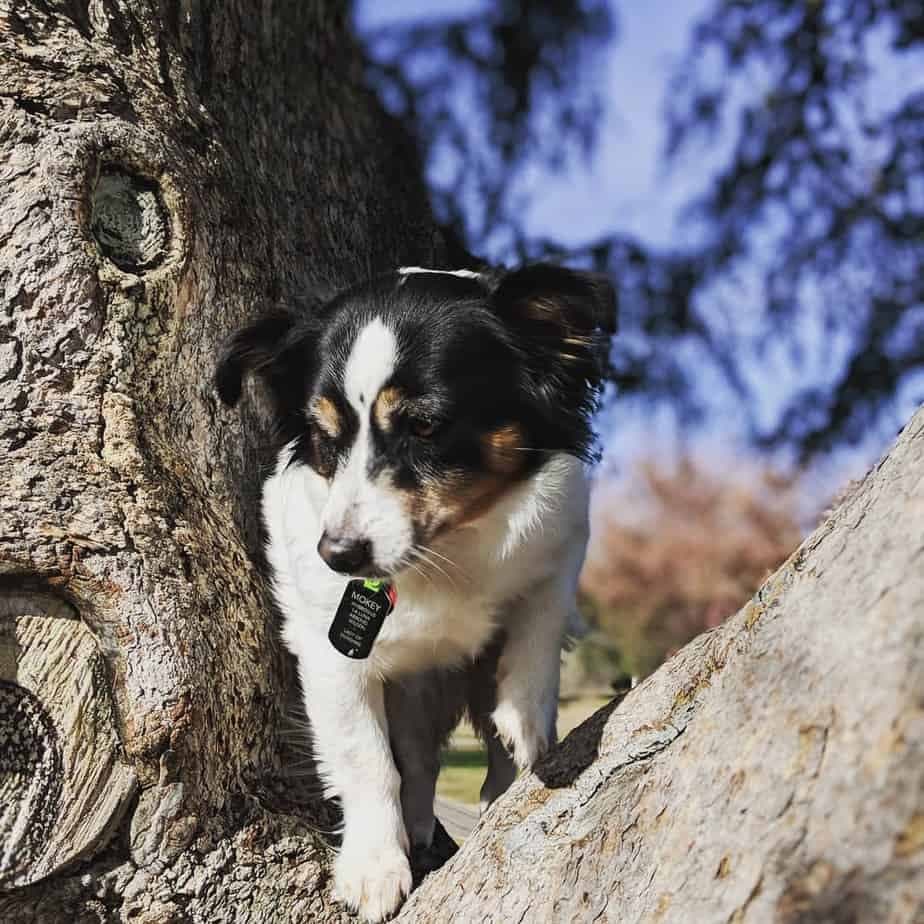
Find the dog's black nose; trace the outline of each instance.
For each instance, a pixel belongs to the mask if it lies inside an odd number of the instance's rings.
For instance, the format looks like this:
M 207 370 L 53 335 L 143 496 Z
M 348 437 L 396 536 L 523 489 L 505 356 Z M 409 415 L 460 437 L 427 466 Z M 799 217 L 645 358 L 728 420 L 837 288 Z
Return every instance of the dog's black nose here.
M 332 536 L 325 532 L 320 539 L 318 546 L 318 553 L 331 569 L 340 573 L 349 574 L 359 574 L 372 563 L 372 543 L 365 539 L 348 539 Z

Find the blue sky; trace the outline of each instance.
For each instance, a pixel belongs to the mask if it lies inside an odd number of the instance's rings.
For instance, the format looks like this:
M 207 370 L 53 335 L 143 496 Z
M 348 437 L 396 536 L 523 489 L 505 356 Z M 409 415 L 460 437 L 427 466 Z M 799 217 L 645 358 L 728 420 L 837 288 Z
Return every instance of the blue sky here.
M 682 248 L 694 229 L 680 220 L 680 208 L 704 189 L 714 167 L 721 163 L 732 138 L 714 140 L 690 151 L 667 170 L 662 156 L 665 140 L 663 110 L 670 80 L 686 48 L 692 25 L 713 7 L 715 0 L 686 0 L 682 3 L 613 3 L 617 25 L 615 39 L 602 57 L 597 74 L 605 104 L 597 144 L 589 161 L 575 160 L 559 173 L 535 165 L 521 181 L 528 203 L 523 220 L 529 236 L 546 236 L 568 245 L 579 245 L 612 232 L 627 232 L 661 248 Z M 782 345 L 748 359 L 745 372 L 754 382 L 758 413 L 769 421 L 799 385 L 799 376 L 823 380 L 836 374 L 848 342 L 826 334 L 808 310 L 796 322 L 808 347 L 806 365 L 796 370 Z M 678 431 L 671 412 L 619 401 L 600 414 L 608 467 L 620 469 L 638 455 L 671 457 L 682 440 L 690 447 L 691 437 Z M 733 395 L 707 363 L 703 363 L 699 389 L 710 396 L 713 407 L 708 426 L 691 438 L 694 451 L 727 464 L 737 455 L 743 455 L 746 420 Z M 411 19 L 438 18 L 476 12 L 486 4 L 473 0 L 359 0 L 355 11 L 360 31 Z M 843 452 L 819 466 L 818 477 L 825 486 L 861 472 L 891 439 L 892 432 L 872 432 L 865 445 Z M 876 55 L 882 65 L 869 87 L 870 105 L 874 107 L 914 81 L 924 81 L 924 71 L 885 54 L 884 36 L 872 37 L 884 50 Z M 723 293 L 735 308 L 729 323 L 738 332 L 759 329 L 761 313 L 760 297 L 744 276 Z
M 678 206 L 695 191 L 703 176 L 701 161 L 693 171 L 678 169 L 666 174 L 660 159 L 664 140 L 661 114 L 667 82 L 685 47 L 691 24 L 711 6 L 712 0 L 686 0 L 672 5 L 671 14 L 666 27 L 663 3 L 616 3 L 618 30 L 613 49 L 601 62 L 600 78 L 605 84 L 602 95 L 607 102 L 597 145 L 590 163 L 575 162 L 563 173 L 537 169 L 532 176 L 531 204 L 524 221 L 532 234 L 547 234 L 568 244 L 579 244 L 614 230 L 631 232 L 655 244 L 668 245 L 676 243 L 675 219 Z M 397 0 L 360 0 L 355 15 L 361 28 L 368 29 L 409 20 L 434 19 L 479 11 L 485 4 L 474 0 Z
M 590 161 L 577 160 L 560 173 L 537 167 L 530 172 L 526 192 L 530 203 L 523 220 L 529 234 L 546 235 L 567 245 L 579 245 L 614 231 L 625 231 L 662 246 L 677 245 L 677 210 L 703 182 L 703 162 L 691 170 L 683 164 L 666 173 L 661 156 L 664 144 L 662 109 L 668 81 L 687 43 L 690 25 L 710 6 L 711 0 L 689 0 L 674 5 L 666 28 L 663 4 L 627 3 L 618 5 L 616 41 L 600 62 L 599 73 L 606 104 L 596 146 Z M 653 439 L 664 444 L 660 452 L 672 451 L 675 436 L 670 413 L 652 415 L 650 407 L 638 413 L 621 406 L 616 420 L 610 411 L 601 416 L 608 466 L 621 464 L 643 444 L 649 452 Z M 471 0 L 391 0 L 387 3 L 360 0 L 355 14 L 361 30 L 397 23 L 478 12 L 485 4 Z
M 664 122 L 661 116 L 667 84 L 685 48 L 691 24 L 711 6 L 711 0 L 687 0 L 673 5 L 667 24 L 662 3 L 621 3 L 615 47 L 603 63 L 604 96 L 608 101 L 595 155 L 586 170 L 574 169 L 566 176 L 543 177 L 541 194 L 536 196 L 526 218 L 531 227 L 574 245 L 615 230 L 629 232 L 653 244 L 669 248 L 678 244 L 677 211 L 702 185 L 704 164 L 700 163 L 695 170 L 681 168 L 665 171 L 661 156 L 664 145 Z

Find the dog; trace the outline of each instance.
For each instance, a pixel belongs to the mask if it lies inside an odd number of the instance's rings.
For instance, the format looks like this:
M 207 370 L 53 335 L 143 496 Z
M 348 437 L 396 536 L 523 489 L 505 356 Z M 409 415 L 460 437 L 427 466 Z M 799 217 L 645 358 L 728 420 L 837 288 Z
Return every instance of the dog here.
M 283 640 L 296 657 L 324 792 L 342 801 L 343 836 L 334 871 L 335 895 L 373 923 L 397 910 L 413 884 L 409 854 L 429 848 L 436 830 L 433 804 L 440 749 L 466 708 L 487 745 L 488 769 L 481 796 L 483 810 L 555 742 L 561 650 L 580 630 L 575 593 L 588 535 L 588 466 L 596 445 L 591 420 L 601 388 L 606 344 L 615 318 L 614 290 L 601 277 L 543 263 L 509 271 L 447 270 L 403 267 L 346 290 L 308 312 L 274 311 L 233 335 L 219 361 L 215 381 L 219 397 L 231 407 L 238 402 L 247 372 L 263 379 L 272 401 L 279 446 L 275 468 L 263 487 L 262 504 L 273 593 L 283 617 Z M 342 606 L 359 606 L 380 627 L 366 658 L 334 646 L 332 622 Z

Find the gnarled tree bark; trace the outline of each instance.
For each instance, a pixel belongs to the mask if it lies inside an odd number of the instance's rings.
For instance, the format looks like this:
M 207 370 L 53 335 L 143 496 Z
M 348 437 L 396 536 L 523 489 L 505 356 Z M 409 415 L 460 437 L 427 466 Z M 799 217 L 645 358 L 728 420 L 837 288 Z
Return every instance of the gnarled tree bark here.
M 349 917 L 328 896 L 328 808 L 280 772 L 287 762 L 279 734 L 292 681 L 253 559 L 259 557 L 256 502 L 263 422 L 258 411 L 222 412 L 209 386 L 215 351 L 227 332 L 272 302 L 307 297 L 401 262 L 440 264 L 442 257 L 411 148 L 362 86 L 361 64 L 339 4 L 282 0 L 262 4 L 109 0 L 0 2 L 0 713 L 0 922 L 325 922 Z M 454 860 L 412 896 L 402 920 L 912 921 L 921 914 L 924 852 L 922 612 L 924 608 L 924 415 L 918 414 L 893 452 L 732 621 L 692 644 L 621 703 L 597 715 L 493 808 Z
M 264 423 L 259 414 L 222 411 L 210 386 L 216 353 L 227 333 L 274 302 L 305 298 L 402 263 L 438 263 L 441 256 L 412 147 L 362 84 L 362 59 L 352 40 L 343 4 L 281 0 L 255 5 L 247 2 L 110 0 L 0 0 L 0 642 L 0 888 L 18 890 L 0 901 L 0 920 L 60 920 L 80 912 L 138 920 L 229 920 L 317 918 L 328 906 L 323 874 L 327 848 L 300 820 L 267 809 L 269 776 L 279 764 L 278 729 L 292 681 L 252 558 L 259 555 L 256 504 Z

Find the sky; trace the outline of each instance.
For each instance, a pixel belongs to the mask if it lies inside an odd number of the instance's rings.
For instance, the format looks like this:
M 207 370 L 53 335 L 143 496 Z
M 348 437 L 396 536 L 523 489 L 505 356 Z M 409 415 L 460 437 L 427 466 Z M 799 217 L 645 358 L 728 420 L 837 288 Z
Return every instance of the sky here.
M 537 195 L 525 219 L 530 227 L 574 245 L 615 230 L 631 233 L 652 244 L 668 247 L 678 244 L 677 209 L 702 185 L 702 167 L 665 171 L 661 156 L 665 143 L 662 113 L 668 82 L 685 48 L 691 24 L 712 5 L 710 0 L 688 0 L 674 5 L 666 28 L 663 5 L 655 3 L 620 3 L 615 51 L 606 56 L 603 75 L 607 105 L 595 154 L 586 170 L 574 169 L 566 175 L 544 177 L 541 195 Z
M 661 113 L 667 82 L 687 43 L 690 25 L 711 6 L 712 0 L 685 0 L 671 5 L 669 28 L 665 27 L 664 5 L 655 3 L 614 3 L 618 23 L 615 49 L 601 62 L 601 78 L 607 85 L 601 95 L 607 100 L 597 145 L 590 163 L 573 163 L 567 172 L 536 171 L 532 201 L 523 221 L 531 234 L 547 234 L 568 244 L 577 244 L 614 230 L 631 232 L 654 244 L 675 244 L 675 220 L 678 207 L 702 180 L 702 163 L 693 171 L 680 169 L 665 177 L 661 162 L 664 134 Z M 361 31 L 385 25 L 476 12 L 485 4 L 476 0 L 359 0 L 355 15 Z
M 681 208 L 703 190 L 713 169 L 722 162 L 732 138 L 719 138 L 686 153 L 667 169 L 664 162 L 665 126 L 663 111 L 670 80 L 688 44 L 691 26 L 713 7 L 715 0 L 686 0 L 668 5 L 663 3 L 613 2 L 617 32 L 597 71 L 605 104 L 596 146 L 589 161 L 575 160 L 559 173 L 537 166 L 528 173 L 528 205 L 522 220 L 527 233 L 577 246 L 612 232 L 626 232 L 662 249 L 682 248 L 693 229 L 681 220 Z M 703 363 L 701 387 L 714 403 L 709 426 L 692 435 L 679 429 L 670 410 L 617 402 L 604 407 L 599 424 L 604 446 L 604 471 L 625 472 L 639 456 L 674 457 L 681 447 L 723 465 L 736 456 L 746 456 L 747 415 L 720 377 Z M 798 319 L 809 347 L 809 361 L 801 371 L 793 368 L 784 350 L 771 348 L 751 363 L 758 417 L 771 421 L 798 385 L 798 376 L 834 376 L 848 343 L 831 339 L 822 345 L 823 331 L 813 329 L 811 311 Z M 360 31 L 390 24 L 471 13 L 485 7 L 479 0 L 357 0 L 355 15 Z M 816 465 L 817 493 L 830 493 L 831 485 L 861 474 L 890 440 L 892 434 L 872 432 L 864 445 L 841 451 Z M 924 79 L 923 73 L 900 64 L 885 68 L 871 87 L 871 106 L 891 88 Z M 744 278 L 732 296 L 739 308 L 735 322 L 747 326 L 749 315 L 757 322 L 762 308 Z
M 529 206 L 524 216 L 524 227 L 530 235 L 546 235 L 567 245 L 577 245 L 614 231 L 626 231 L 656 245 L 676 246 L 678 210 L 703 180 L 702 162 L 692 170 L 681 164 L 667 175 L 663 168 L 664 126 L 661 114 L 669 78 L 686 45 L 691 24 L 711 5 L 711 0 L 689 0 L 672 5 L 670 27 L 665 29 L 664 5 L 649 3 L 615 3 L 617 25 L 614 50 L 604 55 L 598 74 L 606 86 L 601 95 L 607 102 L 594 151 L 590 161 L 577 160 L 561 173 L 538 167 L 530 173 Z M 651 415 L 650 407 L 638 415 L 621 408 L 617 419 L 604 410 L 600 422 L 605 451 L 604 468 L 611 471 L 629 464 L 637 446 L 650 447 L 656 439 L 665 455 L 674 452 L 676 435 L 670 414 Z M 359 0 L 354 14 L 360 31 L 402 22 L 475 13 L 485 5 L 475 0 L 391 0 Z

